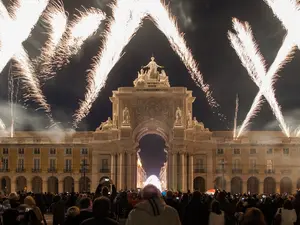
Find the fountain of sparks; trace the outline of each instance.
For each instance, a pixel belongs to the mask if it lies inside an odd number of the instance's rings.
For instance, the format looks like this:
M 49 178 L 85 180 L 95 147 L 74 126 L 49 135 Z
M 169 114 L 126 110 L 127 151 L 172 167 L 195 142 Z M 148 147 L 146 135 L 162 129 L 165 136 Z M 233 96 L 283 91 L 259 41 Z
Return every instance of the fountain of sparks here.
M 159 0 L 148 1 L 142 0 L 118 0 L 113 7 L 113 19 L 110 20 L 110 24 L 108 29 L 106 32 L 106 37 L 103 45 L 98 54 L 94 59 L 94 62 L 88 75 L 86 92 L 84 100 L 80 102 L 79 110 L 75 111 L 73 125 L 76 128 L 81 120 L 86 117 L 90 110 L 99 93 L 104 86 L 107 79 L 108 74 L 119 60 L 125 47 L 135 34 L 140 27 L 144 18 L 148 17 L 152 19 L 154 23 L 165 35 L 174 51 L 176 52 L 188 70 L 196 84 L 200 87 L 205 94 L 211 107 L 217 109 L 219 106 L 213 97 L 209 85 L 204 82 L 203 77 L 198 68 L 198 66 L 190 50 L 187 46 L 186 42 L 182 34 L 180 33 L 174 18 L 170 14 L 165 5 Z M 218 113 L 221 117 L 225 118 L 222 113 Z
M 236 100 L 235 104 L 236 104 L 235 108 L 234 123 L 233 135 L 233 139 L 236 139 L 237 138 L 236 134 L 237 136 L 237 120 L 238 116 L 239 104 L 239 98 L 237 94 L 236 96 Z
M 149 176 L 151 177 L 148 177 L 144 184 L 144 187 L 149 184 L 153 185 L 159 189 L 161 192 L 162 190 L 161 182 L 157 176 L 153 175 Z
M 254 39 L 250 25 L 247 23 L 242 23 L 236 19 L 233 19 L 233 27 L 236 32 L 236 34 L 229 31 L 228 36 L 232 46 L 235 50 L 241 61 L 243 66 L 245 67 L 249 75 L 257 86 L 259 87 L 259 91 L 253 102 L 251 108 L 241 126 L 237 135 L 238 139 L 249 125 L 251 120 L 259 111 L 263 102 L 262 96 L 264 96 L 268 102 L 274 114 L 280 125 L 280 127 L 286 136 L 289 137 L 290 133 L 289 128 L 285 122 L 284 118 L 281 111 L 281 108 L 276 100 L 275 93 L 273 86 L 278 76 L 277 74 L 284 65 L 291 60 L 294 52 L 293 50 L 294 44 L 291 39 L 287 36 L 268 72 L 266 72 L 266 67 L 265 62 Z

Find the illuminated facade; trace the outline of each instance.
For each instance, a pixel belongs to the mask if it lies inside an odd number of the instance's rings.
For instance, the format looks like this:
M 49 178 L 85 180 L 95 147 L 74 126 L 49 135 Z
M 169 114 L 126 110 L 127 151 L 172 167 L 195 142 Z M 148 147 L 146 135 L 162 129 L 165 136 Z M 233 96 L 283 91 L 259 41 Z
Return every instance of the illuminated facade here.
M 143 168 L 141 160 L 138 153 L 137 154 L 138 158 L 137 165 L 137 186 L 135 187 L 139 188 L 143 188 L 144 186 L 144 182 L 146 181 L 147 177 L 147 175 L 144 169 Z
M 161 182 L 161 184 L 162 190 L 166 190 L 167 188 L 167 165 L 168 167 L 167 163 L 166 161 L 160 171 L 159 178 Z
M 131 189 L 137 187 L 140 172 L 137 153 L 140 149 L 139 142 L 146 134 L 155 134 L 164 138 L 167 155 L 167 162 L 164 172 L 166 177 L 168 189 L 185 191 L 197 189 L 203 191 L 214 187 L 227 190 L 233 193 L 246 192 L 258 193 L 293 192 L 300 187 L 300 138 L 287 138 L 280 132 L 257 131 L 249 132 L 237 140 L 233 140 L 231 131 L 210 131 L 192 115 L 194 98 L 192 92 L 183 87 L 170 87 L 165 71 L 158 72 L 154 63 L 149 71 L 140 71 L 133 87 L 123 87 L 114 92 L 110 100 L 112 104 L 112 116 L 95 131 L 87 132 L 52 132 L 16 132 L 15 138 L 0 137 L 0 148 L 2 155 L 2 166 L 0 172 L 0 187 L 4 192 L 26 190 L 35 192 L 94 191 L 101 180 L 109 178 L 119 189 Z

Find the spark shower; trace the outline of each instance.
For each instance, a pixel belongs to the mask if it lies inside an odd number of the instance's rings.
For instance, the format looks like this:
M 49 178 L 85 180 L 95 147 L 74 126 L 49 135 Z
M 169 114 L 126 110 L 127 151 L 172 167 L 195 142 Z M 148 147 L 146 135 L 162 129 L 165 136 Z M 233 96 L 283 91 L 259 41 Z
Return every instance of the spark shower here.
M 51 127 L 56 125 L 51 113 L 51 108 L 41 89 L 41 82 L 47 80 L 56 75 L 56 70 L 62 70 L 69 62 L 70 58 L 78 54 L 83 44 L 91 36 L 95 34 L 106 15 L 98 9 L 93 8 L 77 10 L 74 20 L 70 21 L 61 1 L 54 2 L 47 0 L 34 0 L 30 1 L 24 0 L 12 1 L 11 7 L 8 11 L 0 0 L 0 39 L 1 43 L 0 54 L 0 73 L 12 58 L 16 61 L 16 76 L 22 80 L 21 84 L 26 86 L 27 93 L 23 96 L 25 100 L 30 99 L 39 104 L 49 118 Z M 214 111 L 218 113 L 221 119 L 226 118 L 219 110 L 219 105 L 212 95 L 210 86 L 206 84 L 195 60 L 183 36 L 180 32 L 176 23 L 176 19 L 172 16 L 167 7 L 159 0 L 148 1 L 144 0 L 116 0 L 115 4 L 111 5 L 113 16 L 109 19 L 109 25 L 104 34 L 104 43 L 95 58 L 87 77 L 88 83 L 84 100 L 79 102 L 79 108 L 74 114 L 73 128 L 76 128 L 81 121 L 90 111 L 93 103 L 97 98 L 101 90 L 105 85 L 109 73 L 119 60 L 125 47 L 134 36 L 141 26 L 144 18 L 149 18 L 166 37 L 172 48 L 178 55 L 188 70 L 195 83 L 201 88 Z M 300 46 L 300 38 L 294 21 L 299 21 L 300 14 L 296 0 L 264 0 L 272 10 L 275 16 L 281 21 L 283 26 L 287 31 L 287 35 L 270 69 L 266 72 L 266 65 L 253 36 L 250 25 L 246 22 L 243 23 L 233 18 L 233 28 L 235 33 L 229 31 L 228 36 L 232 46 L 235 50 L 252 79 L 258 87 L 259 91 L 246 117 L 241 126 L 237 127 L 237 119 L 238 103 L 235 111 L 234 138 L 239 138 L 248 127 L 253 117 L 257 115 L 264 101 L 263 95 L 270 105 L 277 120 L 284 134 L 288 137 L 292 135 L 290 129 L 286 123 L 281 111 L 281 108 L 276 99 L 273 85 L 276 81 L 278 71 L 283 69 L 284 65 L 292 59 L 295 48 Z M 30 35 L 32 30 L 40 17 L 47 26 L 48 39 L 42 49 L 41 54 L 38 58 L 31 60 L 22 45 Z M 5 129 L 5 124 L 0 120 L 0 129 Z M 15 30 L 18 30 L 18 35 L 12 35 Z M 300 135 L 297 131 L 294 135 Z

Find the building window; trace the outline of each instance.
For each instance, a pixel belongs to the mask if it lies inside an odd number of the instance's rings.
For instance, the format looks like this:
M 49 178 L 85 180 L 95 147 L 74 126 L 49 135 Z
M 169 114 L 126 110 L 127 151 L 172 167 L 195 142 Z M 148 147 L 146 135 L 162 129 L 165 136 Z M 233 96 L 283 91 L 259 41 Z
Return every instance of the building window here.
M 217 154 L 219 155 L 223 155 L 224 153 L 224 149 L 217 149 Z
M 267 154 L 273 154 L 273 150 L 274 149 L 270 148 L 267 150 Z
M 34 162 L 33 160 L 34 164 L 33 170 L 34 169 L 35 170 L 39 170 L 40 168 L 40 159 L 38 158 L 34 158 Z
M 271 160 L 267 160 L 267 169 L 268 171 L 272 171 L 273 169 L 273 161 Z
M 289 154 L 289 148 L 284 148 L 283 150 L 283 154 L 284 156 L 288 156 Z
M 235 159 L 233 165 L 234 170 L 235 169 L 239 169 L 240 167 L 240 160 L 239 159 Z
M 3 158 L 2 161 L 2 169 L 4 170 L 8 170 L 9 166 L 8 168 L 9 162 L 8 158 Z
M 50 148 L 49 151 L 50 156 L 51 155 L 55 155 L 56 153 L 56 149 L 54 148 Z
M 81 151 L 81 155 L 87 155 L 88 153 L 88 149 L 86 148 L 82 148 Z
M 250 154 L 256 154 L 256 149 L 252 148 L 251 150 L 250 148 Z
M 83 167 L 88 165 L 88 163 L 87 159 L 82 159 L 81 161 L 81 165 L 82 169 Z
M 108 160 L 109 159 L 102 159 L 102 169 L 105 170 L 109 169 Z
M 226 160 L 222 159 L 220 161 L 220 169 L 223 170 L 225 169 L 225 161 Z
M 233 153 L 236 155 L 240 154 L 240 149 L 234 149 Z
M 55 170 L 56 168 L 56 159 L 50 159 L 49 163 L 50 161 L 50 170 Z
M 38 148 L 34 148 L 34 153 L 35 155 L 39 155 L 40 153 L 40 149 Z
M 203 159 L 197 159 L 196 162 L 196 169 L 203 169 L 204 165 Z
M 20 155 L 24 155 L 24 148 L 19 148 L 18 151 L 19 156 Z
M 67 171 L 71 171 L 72 167 L 72 160 L 70 159 L 66 159 L 65 162 L 65 170 Z
M 2 150 L 3 155 L 8 155 L 8 148 L 3 148 L 3 152 Z
M 23 158 L 19 158 L 18 161 L 17 169 L 22 170 L 24 169 L 24 159 Z
M 256 164 L 257 166 L 256 161 L 256 159 L 251 159 L 250 161 L 250 165 L 251 169 L 256 169 Z
M 72 148 L 66 148 L 65 150 L 65 154 L 68 155 L 72 155 Z

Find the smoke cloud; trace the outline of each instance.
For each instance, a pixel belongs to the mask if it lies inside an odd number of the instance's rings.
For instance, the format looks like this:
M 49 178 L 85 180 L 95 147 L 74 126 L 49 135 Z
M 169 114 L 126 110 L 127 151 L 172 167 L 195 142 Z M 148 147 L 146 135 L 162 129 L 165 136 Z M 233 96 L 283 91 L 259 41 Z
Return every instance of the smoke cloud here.
M 178 19 L 178 22 L 183 25 L 183 27 L 187 30 L 195 30 L 196 28 L 196 26 L 191 17 L 191 14 L 192 4 L 185 0 L 170 0 L 170 5 L 172 9 L 172 10 Z

